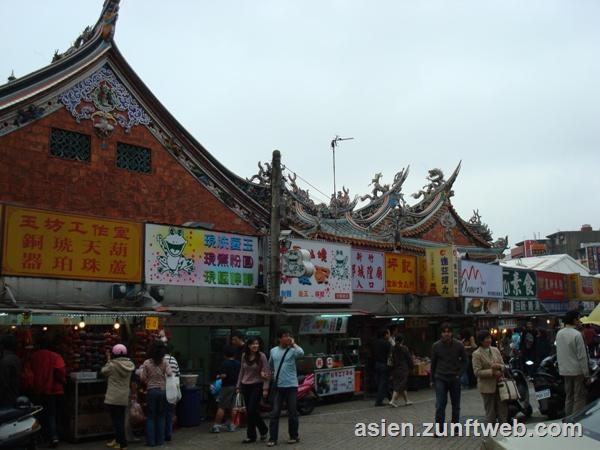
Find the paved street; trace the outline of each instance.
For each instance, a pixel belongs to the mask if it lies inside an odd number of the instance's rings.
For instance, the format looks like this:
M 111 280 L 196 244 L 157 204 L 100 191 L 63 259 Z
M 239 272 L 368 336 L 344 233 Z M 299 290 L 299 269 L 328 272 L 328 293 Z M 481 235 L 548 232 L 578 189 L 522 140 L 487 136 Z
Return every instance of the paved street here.
M 471 450 L 480 448 L 482 438 L 466 437 L 461 438 L 453 437 L 436 439 L 424 437 L 403 438 L 393 437 L 375 438 L 354 436 L 354 427 L 357 422 L 380 422 L 383 417 L 389 422 L 411 422 L 415 424 L 432 421 L 434 413 L 434 393 L 431 389 L 409 393 L 414 406 L 395 408 L 385 407 L 374 408 L 372 399 L 350 401 L 326 405 L 319 405 L 311 415 L 300 417 L 300 429 L 301 443 L 294 446 L 286 444 L 287 436 L 287 418 L 282 418 L 280 429 L 280 442 L 277 448 L 320 449 L 390 449 L 394 448 L 419 449 Z M 216 434 L 208 433 L 209 424 L 205 422 L 198 427 L 179 429 L 174 436 L 174 441 L 162 448 L 169 449 L 233 449 L 264 448 L 264 444 L 260 443 L 242 446 L 241 441 L 245 436 L 245 430 L 241 429 L 235 432 Z M 478 391 L 474 389 L 462 392 L 462 419 L 479 418 L 483 415 L 483 406 Z M 76 445 L 64 444 L 60 448 L 79 448 L 83 449 L 102 448 L 104 443 L 96 441 Z M 144 448 L 142 443 L 131 443 L 130 448 Z M 450 418 L 450 404 L 446 415 Z M 420 426 L 415 426 L 415 431 L 420 431 Z M 534 422 L 541 419 L 533 417 Z

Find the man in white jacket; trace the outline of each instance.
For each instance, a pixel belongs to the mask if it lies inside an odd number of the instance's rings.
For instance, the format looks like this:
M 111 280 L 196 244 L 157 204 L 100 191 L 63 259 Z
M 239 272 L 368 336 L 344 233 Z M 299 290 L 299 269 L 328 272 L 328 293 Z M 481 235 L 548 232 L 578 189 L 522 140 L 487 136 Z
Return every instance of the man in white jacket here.
M 565 414 L 570 415 L 582 409 L 586 403 L 586 379 L 589 375 L 588 358 L 585 344 L 582 335 L 576 328 L 579 323 L 579 311 L 572 310 L 567 312 L 564 319 L 565 323 L 565 327 L 558 332 L 556 339 L 557 360 L 560 375 L 564 377 L 566 398 L 565 405 Z

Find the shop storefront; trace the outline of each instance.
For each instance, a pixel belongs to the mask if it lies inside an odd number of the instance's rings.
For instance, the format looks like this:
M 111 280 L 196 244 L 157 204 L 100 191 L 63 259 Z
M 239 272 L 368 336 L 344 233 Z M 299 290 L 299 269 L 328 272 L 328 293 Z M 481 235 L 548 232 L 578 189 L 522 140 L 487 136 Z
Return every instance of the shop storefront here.
M 65 394 L 61 400 L 61 435 L 72 441 L 111 434 L 113 429 L 107 410 L 103 407 L 107 381 L 98 374 L 106 362 L 106 353 L 117 343 L 124 343 L 129 350 L 129 354 L 137 368 L 146 358 L 147 352 L 153 340 L 163 337 L 168 338 L 169 333 L 164 326 L 165 313 L 153 311 L 132 310 L 51 310 L 35 308 L 22 308 L 18 310 L 5 309 L 0 312 L 0 333 L 13 333 L 18 339 L 18 355 L 26 368 L 31 354 L 44 342 L 64 358 L 66 370 Z M 144 406 L 145 392 L 141 386 L 135 386 L 132 395 Z

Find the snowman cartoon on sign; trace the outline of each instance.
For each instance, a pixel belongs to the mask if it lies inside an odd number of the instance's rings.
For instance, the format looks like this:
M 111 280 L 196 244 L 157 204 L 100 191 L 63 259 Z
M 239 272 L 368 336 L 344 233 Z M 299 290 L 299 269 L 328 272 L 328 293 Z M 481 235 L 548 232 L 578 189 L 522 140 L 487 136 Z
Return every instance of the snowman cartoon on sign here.
M 193 259 L 182 256 L 185 246 L 186 248 L 187 242 L 183 236 L 183 230 L 170 227 L 168 236 L 163 238 L 162 234 L 157 236 L 157 240 L 166 255 L 156 257 L 159 263 L 158 272 L 161 273 L 167 272 L 173 275 L 179 276 L 181 270 L 190 274 L 194 271 L 194 264 Z

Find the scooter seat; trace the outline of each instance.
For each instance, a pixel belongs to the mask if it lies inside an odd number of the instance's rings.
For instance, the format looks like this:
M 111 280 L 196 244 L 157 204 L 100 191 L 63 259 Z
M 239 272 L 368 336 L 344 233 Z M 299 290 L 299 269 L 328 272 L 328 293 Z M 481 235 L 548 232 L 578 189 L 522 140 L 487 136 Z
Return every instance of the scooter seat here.
M 0 423 L 3 423 L 16 420 L 25 415 L 26 415 L 27 411 L 22 410 L 13 408 L 0 408 Z

